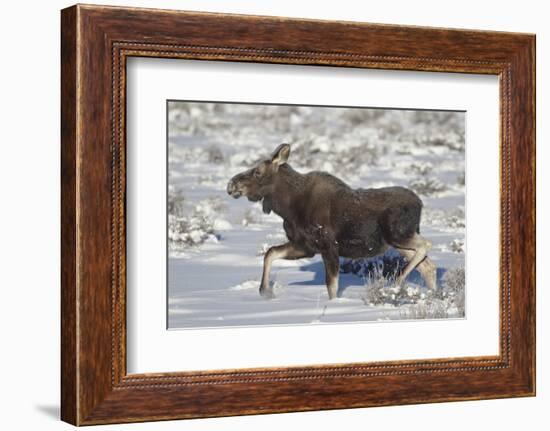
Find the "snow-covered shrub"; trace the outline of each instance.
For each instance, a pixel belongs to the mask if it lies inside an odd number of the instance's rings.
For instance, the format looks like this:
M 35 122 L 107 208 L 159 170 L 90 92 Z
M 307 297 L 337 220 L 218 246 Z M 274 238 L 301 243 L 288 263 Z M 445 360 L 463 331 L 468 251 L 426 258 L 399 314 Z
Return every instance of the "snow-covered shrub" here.
M 442 279 L 442 287 L 438 292 L 439 298 L 446 301 L 448 305 L 456 308 L 460 316 L 464 316 L 465 310 L 465 271 L 464 267 L 460 267 L 447 270 Z
M 209 163 L 213 163 L 218 164 L 222 163 L 225 161 L 225 157 L 223 152 L 222 151 L 219 147 L 215 145 L 210 145 L 206 150 L 207 155 Z
M 362 299 L 366 305 L 373 306 L 389 305 L 399 308 L 399 312 L 402 319 L 436 319 L 452 317 L 463 317 L 465 310 L 465 285 L 464 268 L 455 268 L 447 271 L 443 277 L 442 286 L 434 292 L 423 292 L 420 287 L 406 282 L 401 288 L 394 284 L 395 276 L 383 276 L 380 269 L 370 272 L 365 278 L 365 293 Z
M 427 207 L 423 207 L 422 220 L 422 224 L 431 226 L 431 227 L 451 229 L 459 232 L 465 228 L 465 216 L 464 207 L 459 206 L 448 210 L 434 209 Z
M 447 190 L 447 185 L 443 183 L 438 179 L 434 177 L 420 177 L 415 179 L 414 179 L 409 182 L 409 187 L 417 193 L 421 195 L 427 196 L 431 196 Z
M 181 190 L 177 189 L 172 186 L 169 186 L 168 191 L 168 213 L 174 215 L 182 214 L 183 210 L 183 207 L 185 200 Z
M 220 197 L 216 196 L 202 200 L 196 204 L 196 211 L 200 212 L 210 217 L 215 217 L 221 213 L 227 211 L 227 205 Z
M 374 109 L 370 110 L 360 109 L 349 109 L 344 111 L 343 116 L 351 125 L 356 126 L 363 124 L 369 124 L 384 116 L 385 112 L 383 109 Z
M 391 305 L 397 307 L 407 304 L 415 303 L 423 296 L 418 286 L 406 283 L 402 286 L 395 286 L 395 277 L 387 277 L 379 276 L 377 277 L 369 277 L 365 279 L 365 294 L 362 300 L 368 305 Z
M 465 141 L 463 133 L 449 132 L 448 133 L 432 134 L 420 137 L 415 140 L 416 143 L 421 146 L 443 146 L 455 151 L 464 151 L 465 145 Z
M 466 226 L 466 222 L 464 218 L 464 212 L 462 209 L 462 215 L 458 214 L 451 214 L 447 217 L 446 222 L 447 226 L 454 229 L 464 229 Z
M 425 176 L 431 173 L 434 169 L 434 168 L 433 164 L 429 162 L 419 161 L 415 161 L 409 166 L 410 171 L 418 175 Z
M 422 297 L 420 287 L 407 283 L 400 287 L 395 285 L 395 281 L 397 277 L 406 264 L 405 259 L 396 252 L 390 252 L 383 255 L 371 258 L 346 261 L 341 266 L 341 271 L 354 273 L 363 279 L 365 288 L 365 293 L 362 300 L 368 305 L 387 305 L 398 306 L 416 301 Z
M 170 193 L 169 196 L 168 237 L 170 251 L 179 251 L 191 246 L 199 245 L 207 241 L 217 242 L 221 236 L 217 232 L 218 229 L 226 229 L 230 228 L 229 223 L 223 219 L 219 217 L 220 213 L 226 210 L 225 203 L 219 198 L 211 198 L 200 201 L 193 206 L 176 205 L 176 203 L 170 206 L 170 202 L 178 202 L 170 199 Z M 171 207 L 174 211 L 169 211 Z M 173 196 L 180 196 L 176 194 Z
M 216 240 L 213 221 L 201 213 L 196 213 L 190 216 L 179 216 L 169 215 L 168 220 L 168 235 L 170 250 L 177 250 L 185 248 L 187 246 L 192 246 L 201 244 L 208 239 Z
M 243 147 L 243 150 L 238 150 L 233 154 L 228 159 L 230 165 L 237 169 L 243 170 L 255 166 L 268 155 L 271 148 L 255 148 Z M 236 145 L 237 149 L 240 146 Z
M 400 287 L 395 285 L 395 279 L 405 265 L 405 260 L 396 253 L 390 252 L 380 257 L 344 262 L 341 266 L 341 272 L 351 272 L 362 277 L 364 281 L 365 291 L 362 297 L 365 304 L 371 306 L 378 306 L 389 305 L 398 308 L 402 319 L 431 319 L 446 318 L 452 316 L 464 317 L 465 305 L 465 277 L 464 268 L 459 268 L 448 270 L 443 277 L 442 284 L 435 292 L 426 291 L 418 285 L 406 282 Z
M 448 304 L 443 300 L 436 298 L 426 298 L 428 299 L 423 299 L 413 304 L 407 305 L 400 310 L 401 319 L 441 319 L 449 317 Z
M 394 284 L 394 280 L 389 280 L 384 278 L 380 278 L 373 281 L 367 281 L 365 285 L 366 289 L 366 293 L 364 297 L 364 302 L 368 305 L 390 305 L 396 307 L 401 307 L 410 304 L 416 304 L 419 300 L 425 296 L 421 291 L 419 287 L 408 283 L 406 283 L 402 286 L 397 286 Z
M 227 178 L 224 176 L 208 173 L 204 174 L 200 174 L 196 177 L 197 179 L 197 183 L 204 186 L 213 188 L 217 190 L 223 190 L 226 186 L 227 182 Z
M 362 145 L 348 148 L 339 155 L 344 165 L 342 168 L 346 170 L 353 170 L 358 169 L 362 166 L 366 165 L 370 166 L 378 164 L 379 159 L 383 152 L 382 148 L 367 142 Z
M 341 178 L 346 179 L 349 174 L 360 173 L 365 167 L 377 165 L 380 158 L 385 153 L 385 147 L 371 142 L 376 137 L 372 136 L 338 136 L 334 137 L 309 135 L 300 137 L 292 141 L 292 154 L 293 160 L 292 165 L 301 170 L 320 170 L 335 174 Z
M 464 253 L 464 241 L 460 239 L 454 239 L 449 245 L 452 252 L 459 253 Z
M 365 294 L 363 300 L 365 304 L 370 306 L 381 305 L 386 303 L 388 294 L 385 288 L 388 283 L 388 280 L 380 274 L 377 276 L 369 276 L 364 279 L 365 285 Z

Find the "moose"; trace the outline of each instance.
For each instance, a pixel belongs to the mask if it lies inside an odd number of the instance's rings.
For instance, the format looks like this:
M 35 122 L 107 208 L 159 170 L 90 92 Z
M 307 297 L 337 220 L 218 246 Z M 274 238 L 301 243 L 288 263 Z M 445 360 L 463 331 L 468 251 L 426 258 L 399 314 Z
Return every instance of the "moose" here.
M 354 259 L 382 255 L 391 245 L 402 254 L 407 263 L 395 281 L 397 286 L 401 286 L 408 275 L 416 268 L 424 279 L 430 292 L 434 292 L 436 287 L 436 266 L 426 257 L 432 243 L 420 235 L 420 220 L 423 203 L 413 191 L 403 187 L 363 188 L 353 189 L 340 179 L 326 172 L 315 171 L 304 174 L 297 172 L 287 163 L 291 148 L 289 144 L 280 144 L 270 157 L 260 161 L 253 167 L 234 176 L 227 184 L 227 193 L 235 199 L 245 195 L 251 203 L 261 201 L 264 214 L 272 211 L 283 219 L 283 227 L 288 239 L 287 243 L 271 247 L 265 254 L 263 270 L 259 291 L 263 297 L 273 298 L 274 294 L 269 282 L 270 269 L 275 259 L 295 260 L 321 254 L 325 270 L 325 278 L 329 299 L 337 298 L 339 274 L 339 256 Z

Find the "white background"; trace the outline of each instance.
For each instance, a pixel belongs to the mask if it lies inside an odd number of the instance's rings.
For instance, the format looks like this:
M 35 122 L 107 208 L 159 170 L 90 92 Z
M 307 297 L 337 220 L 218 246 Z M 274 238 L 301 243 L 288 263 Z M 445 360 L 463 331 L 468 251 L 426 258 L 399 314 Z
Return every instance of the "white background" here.
M 127 201 L 128 263 L 128 373 L 316 364 L 470 356 L 498 355 L 499 254 L 486 251 L 498 249 L 499 229 L 494 220 L 499 218 L 499 129 L 498 78 L 494 76 L 397 71 L 388 71 L 281 65 L 262 65 L 146 58 L 129 60 L 128 69 L 128 196 Z M 166 331 L 166 241 L 166 195 L 158 192 L 166 187 L 166 157 L 165 148 L 166 102 L 168 98 L 184 100 L 211 100 L 352 106 L 364 105 L 409 108 L 466 110 L 466 234 L 467 318 L 408 322 L 376 322 L 322 325 L 283 325 L 266 328 L 226 328 Z M 188 85 L 203 82 L 209 85 Z
M 2 206 L 0 213 L 0 246 L 2 251 L 0 272 L 2 340 L 0 393 L 3 408 L 0 423 L 3 429 L 71 429 L 58 421 L 59 397 L 59 51 L 59 9 L 71 3 L 54 0 L 46 2 L 4 2 L 1 15 L 2 55 L 0 87 L 2 109 L 0 170 Z M 289 414 L 101 427 L 95 429 L 199 430 L 309 428 L 319 430 L 354 429 L 460 430 L 484 428 L 503 430 L 546 429 L 550 420 L 548 410 L 550 400 L 549 345 L 548 293 L 549 275 L 543 264 L 550 256 L 542 247 L 550 240 L 550 231 L 541 221 L 550 217 L 549 173 L 542 169 L 550 160 L 548 123 L 539 119 L 550 118 L 549 68 L 550 32 L 545 4 L 541 1 L 487 2 L 464 0 L 459 2 L 411 1 L 361 2 L 353 0 L 326 2 L 269 0 L 253 2 L 230 0 L 165 1 L 141 0 L 111 2 L 105 0 L 101 3 L 182 9 L 365 21 L 387 23 L 530 32 L 537 32 L 538 199 L 538 342 L 538 397 L 531 398 Z

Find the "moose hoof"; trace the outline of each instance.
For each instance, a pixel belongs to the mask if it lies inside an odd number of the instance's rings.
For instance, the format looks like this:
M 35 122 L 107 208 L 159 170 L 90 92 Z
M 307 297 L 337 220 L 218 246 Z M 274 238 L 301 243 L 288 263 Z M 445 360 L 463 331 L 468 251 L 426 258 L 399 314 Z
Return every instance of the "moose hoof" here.
M 329 292 L 328 296 L 329 300 L 333 300 L 338 298 L 337 294 L 332 292 Z
M 275 296 L 272 288 L 263 288 L 261 287 L 259 291 L 260 294 L 263 298 L 268 299 L 273 299 Z
M 406 292 L 407 288 L 407 284 L 405 283 L 405 279 L 400 279 L 399 277 L 396 281 L 394 286 L 396 294 L 397 293 L 401 293 Z

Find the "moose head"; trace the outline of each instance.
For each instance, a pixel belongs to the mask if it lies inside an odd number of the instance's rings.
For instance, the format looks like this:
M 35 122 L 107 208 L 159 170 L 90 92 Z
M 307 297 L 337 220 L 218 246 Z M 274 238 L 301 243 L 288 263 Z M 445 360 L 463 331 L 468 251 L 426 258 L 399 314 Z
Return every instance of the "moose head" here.
M 275 150 L 269 158 L 260 161 L 253 167 L 236 175 L 228 182 L 227 189 L 227 193 L 235 198 L 246 196 L 249 201 L 256 202 L 268 196 L 272 193 L 275 180 L 280 166 L 287 162 L 290 154 L 290 144 L 281 144 Z

